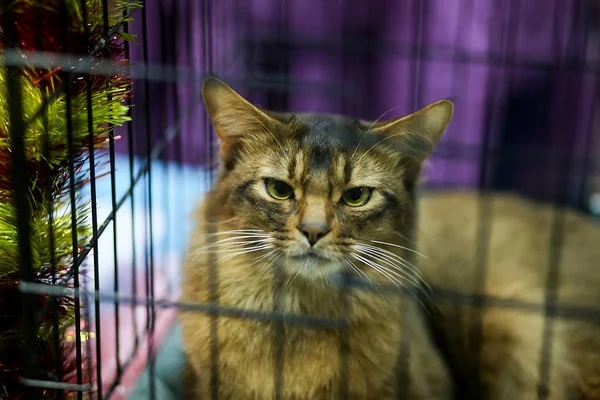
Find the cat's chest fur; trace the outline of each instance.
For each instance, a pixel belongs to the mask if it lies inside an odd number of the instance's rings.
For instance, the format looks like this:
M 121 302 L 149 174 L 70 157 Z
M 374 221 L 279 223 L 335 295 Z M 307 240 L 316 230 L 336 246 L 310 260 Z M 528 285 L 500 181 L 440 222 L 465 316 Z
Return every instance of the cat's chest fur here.
M 421 355 L 429 350 L 425 331 L 419 332 L 419 320 L 410 303 L 403 305 L 398 297 L 384 297 L 376 292 L 350 290 L 344 295 L 339 289 L 327 284 L 285 278 L 278 284 L 272 275 L 257 273 L 241 258 L 235 263 L 224 263 L 217 266 L 219 305 L 230 310 L 243 310 L 244 315 L 233 317 L 220 315 L 216 321 L 216 330 L 207 314 L 183 313 L 181 320 L 184 328 L 184 345 L 193 368 L 202 376 L 198 380 L 206 382 L 211 368 L 211 335 L 217 334 L 219 373 L 225 387 L 219 388 L 225 398 L 243 399 L 245 395 L 253 394 L 254 398 L 272 399 L 278 377 L 283 377 L 284 398 L 306 399 L 337 398 L 341 375 L 348 377 L 348 391 L 356 398 L 385 398 L 382 390 L 395 390 L 395 372 L 403 334 L 409 335 L 419 348 L 415 353 Z M 206 302 L 210 297 L 208 286 L 209 269 L 207 264 L 200 263 L 188 267 L 183 296 L 183 300 Z M 345 340 L 339 325 L 348 321 L 349 327 Z M 271 322 L 282 316 L 286 317 L 281 324 Z M 427 356 L 428 362 L 436 364 L 435 357 Z M 344 340 L 348 346 L 346 351 L 340 351 Z M 446 380 L 443 372 L 439 381 Z

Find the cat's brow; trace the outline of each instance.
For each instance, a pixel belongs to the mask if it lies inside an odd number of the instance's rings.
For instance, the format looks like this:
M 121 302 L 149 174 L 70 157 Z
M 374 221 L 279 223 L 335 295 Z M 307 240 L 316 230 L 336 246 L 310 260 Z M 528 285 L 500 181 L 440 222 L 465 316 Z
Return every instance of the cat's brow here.
M 288 179 L 292 181 L 294 181 L 297 164 L 297 156 L 295 155 L 291 155 L 293 156 L 289 157 L 289 162 L 287 166 Z

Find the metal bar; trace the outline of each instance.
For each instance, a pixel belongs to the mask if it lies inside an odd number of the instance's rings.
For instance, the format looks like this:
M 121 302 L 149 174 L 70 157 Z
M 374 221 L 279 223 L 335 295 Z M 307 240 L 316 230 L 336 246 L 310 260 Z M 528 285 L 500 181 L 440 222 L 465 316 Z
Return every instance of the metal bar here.
M 55 205 L 53 196 L 49 196 L 46 202 L 46 212 L 48 220 L 48 248 L 50 253 L 51 277 L 52 284 L 57 284 L 57 278 L 56 245 L 54 233 L 54 209 Z M 50 159 L 49 122 L 49 118 L 47 108 L 41 116 L 44 132 L 44 156 L 46 160 Z M 55 315 L 52 321 L 53 335 L 53 345 L 55 349 L 61 349 L 61 335 L 58 315 Z M 63 361 L 61 352 L 56 351 L 54 357 L 54 373 L 58 381 L 61 381 L 63 377 L 62 371 Z M 37 4 L 34 8 L 35 20 L 37 26 L 42 26 L 41 15 L 41 6 Z M 58 298 L 53 296 L 50 300 L 51 307 L 56 309 L 58 305 Z M 42 35 L 36 35 L 36 48 L 42 48 Z M 57 394 L 58 400 L 64 399 L 65 391 L 59 390 Z M 51 168 L 49 164 L 45 163 L 46 174 L 51 175 Z M 41 95 L 45 98 L 46 94 L 44 91 Z
M 38 118 L 45 112 L 49 104 L 56 100 L 67 88 L 67 82 L 63 81 L 63 83 L 57 87 L 55 91 L 43 102 L 37 110 L 25 123 L 24 131 Z M 122 24 L 118 23 L 110 29 L 108 36 L 100 39 L 88 54 L 88 58 L 93 58 L 98 51 L 104 48 L 109 41 L 110 36 L 116 33 Z M 8 52 L 3 52 L 3 56 L 8 58 L 12 55 Z M 132 15 L 133 9 L 128 11 L 128 15 Z M 12 57 L 19 55 L 13 52 Z M 75 71 L 69 66 L 69 68 L 73 73 Z M 60 28 L 67 29 L 64 25 Z M 85 72 L 89 72 L 88 68 Z
M 129 188 L 128 195 L 123 196 L 121 200 L 129 198 L 131 215 L 131 248 L 132 252 L 131 277 L 132 294 L 137 295 L 137 254 L 135 220 L 135 202 L 134 189 L 136 181 L 134 174 L 134 165 L 135 155 L 134 148 L 135 144 L 133 126 L 133 118 L 127 125 L 127 131 L 129 166 Z M 133 327 L 134 343 L 133 354 L 137 352 L 139 344 L 139 338 L 137 318 L 135 305 L 132 304 L 131 312 L 132 316 L 131 322 Z M 128 107 L 127 115 L 132 118 L 132 101 L 131 96 L 127 96 L 126 103 Z M 130 51 L 130 43 L 126 40 L 124 44 L 126 59 L 131 60 Z M 125 33 L 129 33 L 129 23 L 124 23 L 123 30 Z M 122 201 L 116 203 L 117 209 L 120 208 L 119 203 Z M 132 82 L 128 88 L 131 92 L 132 86 Z M 128 368 L 124 364 L 123 369 Z M 127 12 L 124 10 L 124 17 Z M 113 205 L 113 210 L 116 208 Z M 107 399 L 109 397 L 107 392 Z
M 23 100 L 21 80 L 21 69 L 15 66 L 6 65 L 6 87 L 8 96 L 11 148 L 11 174 L 14 193 L 13 203 L 16 210 L 16 215 L 18 238 L 20 289 L 22 285 L 34 280 L 30 242 L 31 232 L 30 222 L 31 218 L 30 200 L 28 195 L 30 179 L 28 172 L 25 148 L 25 128 L 23 108 Z M 22 292 L 23 307 L 22 312 L 22 332 L 24 340 L 25 349 L 31 349 L 36 348 L 36 328 L 32 318 L 35 308 L 34 298 L 30 293 Z M 2 3 L 3 8 L 2 29 L 4 33 L 4 48 L 14 48 L 16 53 L 20 42 L 18 33 L 13 22 L 15 15 L 7 0 Z M 34 352 L 24 351 L 23 356 L 23 372 L 26 379 L 32 379 L 38 376 L 38 361 Z M 24 399 L 37 400 L 39 393 L 29 385 L 24 385 Z
M 121 383 L 119 379 L 114 379 L 110 386 L 107 389 L 103 399 L 108 400 L 112 398 L 112 396 Z M 137 349 L 134 349 L 129 355 L 125 361 L 122 365 L 122 370 L 125 371 L 127 370 L 137 355 Z M 142 340 L 147 336 L 143 331 L 139 339 Z M 130 303 L 135 307 L 135 302 Z
M 115 147 L 115 137 L 114 135 L 115 129 L 114 125 L 109 123 L 108 128 L 109 150 L 110 177 L 111 187 L 111 206 L 113 211 L 117 208 L 116 190 L 116 186 Z M 115 292 L 119 292 L 119 282 L 120 278 L 119 273 L 118 246 L 118 229 L 117 212 L 112 213 L 114 217 L 112 222 L 113 232 L 113 263 L 114 283 L 113 287 Z M 120 315 L 119 304 L 116 300 L 114 304 L 115 328 L 115 341 L 116 367 L 117 378 L 118 380 L 123 372 L 120 361 Z M 104 36 L 108 38 L 111 30 L 109 23 L 109 13 L 108 0 L 102 0 L 102 8 Z M 112 96 L 109 92 L 107 95 L 107 101 L 112 101 Z M 110 80 L 107 84 L 107 89 L 111 88 Z
M 75 271 L 85 260 L 104 231 L 113 220 L 114 215 L 132 194 L 135 187 L 145 175 L 150 163 L 146 161 L 135 176 L 134 183 L 123 195 L 117 203 L 117 207 L 115 211 L 110 213 L 102 224 L 98 228 L 98 233 L 97 237 L 93 237 L 80 251 L 79 256 L 70 269 L 57 284 L 58 287 L 63 287 L 62 291 L 66 294 L 69 289 L 65 285 L 73 279 Z M 157 159 L 165 148 L 167 143 L 171 141 L 180 131 L 182 122 L 193 110 L 196 104 L 192 104 L 188 108 L 180 120 L 176 122 L 171 126 L 166 131 L 161 142 L 157 143 L 152 152 L 151 160 Z M 47 303 L 36 315 L 35 321 L 37 325 L 41 324 L 42 319 L 46 316 L 50 308 Z
M 150 104 L 150 88 L 149 81 L 144 81 L 145 100 L 144 104 L 145 114 L 145 121 L 146 141 L 145 145 L 147 169 L 146 174 L 148 181 L 148 187 L 145 195 L 147 200 L 147 238 L 145 272 L 146 293 L 149 298 L 154 297 L 155 282 L 154 281 L 154 256 L 152 206 L 152 169 L 151 165 L 152 157 L 152 128 Z M 150 400 L 155 400 L 156 396 L 156 390 L 154 378 L 155 374 L 155 366 L 153 353 L 155 321 L 156 315 L 153 302 L 148 301 L 146 305 L 147 309 L 147 321 L 146 328 L 148 332 L 148 348 L 149 392 Z M 146 65 L 149 59 L 148 30 L 147 5 L 147 1 L 144 1 L 144 6 L 142 10 L 143 54 L 143 60 Z
M 295 326 L 301 326 L 325 329 L 340 329 L 344 327 L 345 320 L 338 318 L 315 317 L 292 313 L 277 313 L 223 306 L 208 302 L 204 303 L 193 303 L 134 296 L 111 292 L 95 292 L 89 291 L 80 294 L 81 290 L 71 289 L 69 294 L 65 294 L 64 287 L 49 284 L 22 282 L 20 291 L 27 293 L 43 294 L 50 296 L 63 296 L 67 295 L 75 297 L 82 295 L 99 298 L 101 302 L 114 302 L 116 297 L 120 303 L 129 304 L 145 305 L 148 300 L 154 303 L 159 308 L 176 308 L 181 310 L 202 312 L 206 314 L 213 313 L 233 318 L 255 319 L 261 321 L 281 322 Z M 537 314 L 543 313 L 545 304 L 522 301 L 494 296 L 476 295 L 434 287 L 431 291 L 432 295 L 438 300 L 452 302 L 458 305 L 470 305 L 475 297 L 475 303 L 482 305 L 485 297 L 486 307 L 521 310 L 528 313 Z M 600 322 L 600 306 L 572 306 L 560 305 L 548 311 L 550 316 L 568 319 Z M 393 294 L 399 296 L 409 296 L 414 298 L 420 291 L 416 289 L 400 288 L 392 284 L 380 284 L 376 287 L 367 281 L 350 277 L 346 279 L 348 287 L 353 287 L 378 294 Z M 342 286 L 341 277 L 329 281 L 338 287 Z
M 71 214 L 71 230 L 72 250 L 73 264 L 76 262 L 79 250 L 78 242 L 77 221 L 76 180 L 74 161 L 76 156 L 73 141 L 72 110 L 72 95 L 71 91 L 72 81 L 72 73 L 68 72 L 63 72 L 64 80 L 64 87 L 66 114 L 68 153 L 69 191 Z M 76 362 L 77 384 L 82 385 L 83 381 L 82 349 L 81 334 L 81 310 L 80 297 L 75 297 L 74 302 L 75 330 Z M 69 22 L 68 19 L 66 0 L 60 0 L 59 7 L 62 42 L 63 40 L 62 50 L 65 54 L 69 52 L 68 31 Z M 80 287 L 79 265 L 73 270 L 74 284 L 75 290 Z M 83 400 L 83 393 L 78 390 L 77 397 L 79 400 Z
M 551 378 L 552 346 L 554 335 L 554 319 L 548 315 L 558 306 L 558 291 L 560 283 L 560 277 L 561 257 L 564 244 L 566 211 L 565 205 L 568 201 L 569 182 L 574 168 L 574 162 L 569 162 L 566 167 L 561 169 L 556 187 L 556 201 L 558 205 L 554 210 L 548 258 L 548 272 L 545 284 L 544 313 L 544 324 L 539 371 L 538 396 L 539 400 L 545 400 L 550 396 L 549 385 Z M 577 2 L 580 8 L 579 13 L 575 15 L 573 29 L 584 25 L 586 13 L 584 9 L 584 2 Z M 560 36 L 557 28 L 558 22 L 558 13 L 554 10 L 554 23 L 555 29 L 554 42 L 555 52 L 560 54 Z M 564 99 L 566 107 L 580 108 L 580 98 L 574 99 Z M 563 121 L 563 133 L 571 127 L 571 121 Z M 559 69 L 563 70 L 567 60 L 561 56 Z M 574 47 L 575 39 L 572 35 L 570 47 Z M 584 38 L 584 49 L 587 42 L 587 33 Z M 580 76 L 580 88 L 584 83 Z M 573 64 L 581 66 L 578 62 Z
M 273 346 L 274 378 L 275 400 L 284 400 L 285 371 L 285 325 L 281 323 L 275 323 L 273 331 Z M 274 267 L 273 269 L 273 310 L 276 312 L 285 312 L 283 305 L 284 278 L 283 272 L 280 268 Z M 279 47 L 283 43 L 282 38 L 290 34 L 285 32 L 289 27 L 288 19 L 289 12 L 288 5 L 286 0 L 280 0 L 278 3 L 278 17 L 277 35 L 279 38 Z M 288 71 L 281 71 L 282 63 L 285 63 L 285 57 L 281 57 L 277 62 L 277 72 L 286 75 Z M 209 138 L 209 148 L 212 152 L 212 134 Z M 284 105 L 287 101 L 281 101 Z
M 211 361 L 210 382 L 210 395 L 212 400 L 218 400 L 220 381 L 218 341 L 218 319 L 219 313 L 215 312 L 217 307 L 219 307 L 218 278 L 217 259 L 213 252 L 208 254 L 208 274 L 209 302 L 214 304 L 213 312 L 210 313 L 210 357 Z M 200 11 L 203 29 L 202 34 L 203 38 L 202 45 L 203 60 L 204 60 L 203 70 L 208 76 L 212 70 L 212 49 L 211 20 L 210 16 L 211 10 L 211 4 L 210 0 L 203 0 L 200 5 Z M 204 131 L 206 134 L 206 150 L 208 165 L 214 165 L 213 142 L 211 124 L 205 112 L 204 115 Z M 213 175 L 211 169 L 208 167 L 205 177 L 211 187 L 213 184 Z M 211 234 L 215 231 L 215 227 L 209 223 L 207 231 L 209 239 L 209 243 L 213 241 Z
M 29 66 L 34 65 L 39 68 L 56 69 L 54 68 L 67 69 L 74 73 L 92 73 L 98 76 L 119 76 L 125 74 L 123 67 L 108 61 L 94 61 L 71 55 L 57 55 L 53 53 L 37 52 L 29 52 L 19 53 L 6 48 L 3 54 L 6 65 L 17 66 Z M 143 79 L 145 81 L 183 84 L 184 83 L 201 83 L 207 75 L 205 70 L 198 71 L 193 68 L 167 66 L 148 63 L 128 65 L 127 74 L 133 80 Z M 290 92 L 289 79 L 284 75 L 272 73 L 261 75 L 253 73 L 246 76 L 237 74 L 233 76 L 225 75 L 221 77 L 232 85 L 250 89 L 265 89 L 284 92 Z M 313 82 L 302 80 L 296 80 L 292 82 L 304 90 L 317 92 L 329 96 L 348 96 L 347 90 L 342 85 Z M 28 123 L 34 120 L 30 119 Z
M 60 382 L 32 379 L 22 379 L 21 382 L 24 386 L 31 387 L 41 388 L 46 389 L 54 389 L 63 391 L 65 390 L 74 391 L 80 393 L 93 391 L 96 387 L 90 384 L 85 385 L 77 384 L 71 384 Z M 39 400 L 39 397 L 35 399 Z
M 94 142 L 93 109 L 92 98 L 92 84 L 90 75 L 86 73 L 86 102 L 88 113 L 88 147 L 91 207 L 92 225 L 92 237 L 97 237 L 98 233 L 97 202 L 96 195 L 95 153 Z M 102 398 L 102 367 L 101 343 L 102 338 L 101 334 L 100 303 L 98 299 L 94 299 L 94 304 L 96 344 L 95 348 L 96 356 L 96 372 L 95 376 L 97 384 L 97 394 L 98 398 Z M 93 259 L 92 263 L 94 278 L 94 290 L 100 291 L 99 282 L 100 278 L 98 262 L 98 245 L 96 241 L 93 247 Z M 89 42 L 90 33 L 88 24 L 87 3 L 83 0 L 81 2 L 85 42 Z M 88 357 L 91 357 L 91 351 L 88 351 Z M 92 373 L 88 370 L 88 374 L 91 378 Z M 91 367 L 91 361 L 88 365 Z M 87 342 L 89 347 L 89 339 Z
M 347 329 L 342 329 L 340 333 L 339 363 L 340 367 L 339 372 L 339 399 L 349 399 L 348 357 L 350 352 L 350 317 L 349 296 L 351 289 L 348 278 L 348 274 L 343 274 L 340 291 L 341 295 L 340 308 L 340 317 L 347 325 Z M 339 45 L 335 52 L 339 56 L 338 68 L 342 71 L 345 64 L 346 64 L 348 55 L 346 51 L 345 43 L 347 32 L 345 21 L 349 11 L 344 0 L 338 0 L 337 5 L 340 17 L 338 37 Z M 340 95 L 339 102 L 339 111 L 343 114 L 349 112 L 348 108 L 350 108 L 348 102 Z M 352 90 L 356 92 L 356 90 L 353 86 Z
M 242 319 L 253 319 L 259 321 L 289 324 L 294 326 L 311 327 L 322 329 L 336 330 L 345 327 L 345 321 L 335 318 L 317 317 L 307 316 L 300 314 L 276 312 L 269 312 L 233 307 L 228 307 L 209 302 L 203 303 L 189 303 L 164 299 L 158 299 L 144 296 L 140 297 L 110 292 L 94 292 L 72 289 L 69 295 L 76 297 L 85 295 L 98 299 L 102 302 L 113 302 L 117 300 L 123 304 L 146 305 L 151 302 L 156 308 L 174 308 L 185 311 L 194 311 L 211 315 Z M 66 296 L 63 289 L 55 285 L 31 283 L 23 283 L 22 291 L 28 293 L 44 294 L 50 296 Z
M 505 5 L 503 19 L 505 23 L 502 33 L 501 56 L 499 64 L 499 76 L 495 77 L 491 73 L 487 84 L 488 90 L 492 95 L 492 108 L 485 129 L 480 151 L 478 189 L 483 191 L 478 200 L 478 222 L 477 233 L 478 243 L 474 253 L 477 266 L 473 279 L 474 285 L 472 289 L 474 293 L 484 293 L 486 289 L 489 263 L 489 249 L 492 226 L 492 201 L 485 192 L 489 185 L 488 173 L 491 165 L 490 158 L 490 148 L 498 123 L 501 97 L 497 94 L 506 83 L 508 50 L 510 45 L 514 50 L 516 34 L 516 29 L 509 29 L 509 23 L 514 16 L 515 8 L 512 3 L 519 0 L 507 0 Z M 475 363 L 474 368 L 480 371 L 481 355 L 483 344 L 483 317 L 487 304 L 487 298 L 474 296 L 470 306 L 478 311 L 473 317 L 474 323 L 469 340 L 472 345 Z M 480 392 L 482 383 L 480 374 L 478 372 L 472 383 L 475 392 Z M 483 304 L 477 304 L 480 299 Z
M 413 47 L 412 60 L 412 69 L 411 73 L 413 82 L 410 107 L 415 110 L 423 106 L 422 101 L 424 85 L 424 80 L 422 76 L 423 62 L 423 55 L 428 51 L 424 48 L 427 32 L 425 26 L 425 18 L 428 8 L 428 1 L 418 1 L 413 3 L 413 13 L 412 18 L 416 23 L 413 30 L 413 41 L 417 44 Z M 397 387 L 396 394 L 396 399 L 402 399 L 410 397 L 411 391 L 410 373 L 411 351 L 411 339 L 410 330 L 405 326 L 406 320 L 403 318 L 396 323 L 400 324 L 400 333 L 396 366 Z M 409 302 L 413 302 L 416 300 L 409 298 L 402 302 L 403 315 L 412 311 Z

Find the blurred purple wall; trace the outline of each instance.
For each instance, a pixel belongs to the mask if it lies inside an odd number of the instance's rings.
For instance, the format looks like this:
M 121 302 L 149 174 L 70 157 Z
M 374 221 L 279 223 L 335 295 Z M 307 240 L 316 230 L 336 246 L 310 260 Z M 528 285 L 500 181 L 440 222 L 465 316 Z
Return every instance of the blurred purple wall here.
M 343 0 L 218 0 L 146 0 L 148 63 L 180 67 L 182 72 L 168 77 L 181 79 L 180 84 L 136 81 L 134 86 L 133 141 L 135 152 L 144 155 L 147 134 L 155 144 L 167 128 L 192 106 L 179 135 L 166 151 L 166 157 L 188 163 L 205 163 L 210 151 L 207 145 L 207 124 L 200 100 L 200 77 L 210 70 L 261 106 L 284 110 L 345 113 L 357 117 L 374 119 L 387 112 L 386 117 L 400 116 L 445 96 L 455 99 L 456 114 L 432 162 L 434 167 L 428 172 L 429 182 L 457 186 L 507 186 L 534 193 L 554 192 L 561 181 L 569 181 L 570 191 L 581 191 L 589 141 L 592 104 L 595 99 L 596 77 L 588 52 L 584 0 L 427 0 Z M 144 64 L 141 13 L 130 28 L 141 36 L 131 50 L 131 60 L 138 65 Z M 577 157 L 581 162 L 561 163 L 563 157 Z M 494 154 L 483 160 L 484 143 Z M 128 138 L 119 142 L 119 151 L 126 151 Z

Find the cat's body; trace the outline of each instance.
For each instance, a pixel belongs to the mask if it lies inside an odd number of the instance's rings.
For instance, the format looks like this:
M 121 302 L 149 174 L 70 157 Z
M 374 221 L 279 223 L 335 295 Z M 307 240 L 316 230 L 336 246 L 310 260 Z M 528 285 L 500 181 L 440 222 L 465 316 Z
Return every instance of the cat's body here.
M 221 168 L 217 183 L 199 210 L 186 261 L 182 300 L 195 303 L 214 303 L 223 308 L 217 317 L 191 310 L 182 311 L 183 342 L 188 360 L 186 389 L 190 399 L 206 399 L 214 389 L 221 399 L 256 399 L 325 400 L 340 398 L 344 376 L 349 399 L 455 399 L 454 384 L 474 383 L 480 375 L 482 385 L 460 398 L 507 399 L 536 399 L 544 321 L 539 310 L 498 309 L 485 305 L 480 365 L 476 366 L 476 307 L 457 308 L 440 296 L 430 316 L 415 295 L 398 295 L 382 289 L 382 284 L 421 289 L 426 286 L 412 263 L 419 264 L 429 285 L 471 295 L 480 262 L 475 261 L 480 238 L 490 237 L 486 294 L 542 304 L 545 285 L 545 268 L 552 257 L 562 257 L 559 298 L 578 306 L 599 304 L 599 273 L 594 261 L 599 259 L 600 230 L 582 217 L 569 214 L 563 254 L 550 253 L 550 219 L 546 208 L 511 197 L 498 196 L 490 231 L 480 230 L 477 197 L 471 194 L 427 195 L 422 201 L 416 226 L 416 189 L 422 163 L 441 136 L 452 115 L 452 103 L 437 102 L 409 116 L 389 122 L 368 123 L 335 116 L 285 115 L 262 112 L 214 78 L 205 83 L 204 97 L 221 141 Z M 566 399 L 565 389 L 576 389 L 580 399 L 598 399 L 600 349 L 597 326 L 583 322 L 564 323 L 564 319 L 554 325 L 549 383 L 550 399 Z M 344 296 L 332 280 L 347 272 L 371 288 L 348 288 Z M 348 317 L 347 338 L 334 326 L 318 326 Z M 427 319 L 432 321 L 446 354 L 433 344 Z M 280 324 L 273 320 L 282 315 L 289 316 Z M 416 256 L 415 247 L 428 258 Z
M 223 307 L 270 313 L 278 303 L 280 313 L 290 316 L 281 339 L 276 338 L 277 323 L 249 315 L 245 318 L 218 316 L 216 355 L 211 355 L 211 318 L 191 311 L 182 312 L 183 341 L 190 366 L 190 398 L 210 398 L 207 394 L 217 386 L 210 383 L 216 367 L 219 378 L 219 399 L 276 399 L 276 370 L 282 371 L 281 398 L 293 400 L 339 399 L 345 375 L 349 399 L 382 400 L 397 398 L 396 392 L 400 389 L 407 399 L 448 399 L 452 393 L 448 372 L 431 340 L 418 302 L 413 296 L 402 300 L 394 294 L 348 289 L 346 305 L 331 281 L 341 274 L 350 273 L 378 284 L 392 281 L 399 285 L 420 285 L 418 274 L 409 267 L 415 251 L 402 248 L 414 231 L 414 191 L 421 164 L 443 132 L 452 115 L 452 103 L 441 101 L 408 118 L 385 123 L 368 123 L 338 116 L 318 115 L 284 115 L 265 112 L 254 107 L 221 82 L 209 78 L 203 91 L 207 108 L 221 140 L 221 162 L 217 185 L 207 196 L 204 211 L 200 211 L 185 265 L 183 300 L 191 302 L 210 302 L 215 299 Z M 320 317 L 326 321 L 349 317 L 348 350 L 342 353 L 342 331 L 294 325 L 294 317 Z M 213 258 L 217 296 L 212 299 L 209 258 Z M 402 357 L 404 338 L 412 358 L 406 371 Z M 283 347 L 281 364 L 276 367 L 276 347 L 280 339 Z M 273 291 L 277 274 L 283 282 L 279 295 Z
M 346 293 L 348 314 L 343 313 L 341 290 L 321 282 L 307 282 L 300 278 L 287 281 L 281 292 L 282 306 L 277 310 L 289 316 L 281 339 L 277 337 L 277 326 L 253 315 L 242 318 L 218 317 L 219 399 L 227 400 L 262 399 L 275 399 L 277 344 L 283 341 L 283 399 L 298 400 L 339 399 L 341 365 L 340 347 L 342 342 L 339 330 L 318 328 L 318 322 L 313 322 L 313 327 L 301 327 L 309 323 L 300 319 L 310 317 L 322 318 L 325 322 L 348 316 L 350 323 L 348 343 L 349 347 L 346 358 L 349 399 L 383 400 L 396 398 L 397 378 L 407 374 L 410 384 L 399 389 L 414 394 L 409 399 L 449 399 L 452 391 L 447 370 L 431 340 L 418 302 L 405 300 L 402 305 L 398 296 L 385 296 L 362 290 L 350 290 Z M 275 276 L 247 267 L 254 262 L 252 255 L 225 261 L 216 268 L 219 282 L 218 304 L 225 308 L 260 311 L 268 314 L 274 310 Z M 195 375 L 187 389 L 190 399 L 210 399 L 210 383 L 213 359 L 211 355 L 211 319 L 209 315 L 190 312 L 182 315 L 183 342 L 187 349 L 189 364 Z M 207 303 L 210 297 L 207 254 L 199 249 L 205 241 L 194 241 L 190 254 L 198 254 L 199 258 L 188 261 L 185 278 L 184 297 L 186 301 Z M 411 359 L 408 373 L 397 368 L 397 356 L 403 347 L 401 340 L 410 339 Z M 202 209 L 198 211 L 199 224 L 195 235 L 202 237 L 205 215 Z M 219 229 L 228 229 L 226 224 Z
M 530 201 L 513 195 L 439 192 L 423 195 L 420 201 L 418 248 L 428 258 L 420 260 L 419 265 L 430 285 L 456 293 L 469 294 L 485 294 L 491 298 L 483 307 L 469 302 L 468 296 L 457 299 L 450 293 L 440 295 L 436 302 L 441 311 L 433 318 L 444 333 L 447 348 L 452 352 L 454 366 L 460 370 L 464 382 L 472 384 L 481 373 L 481 397 L 487 399 L 537 399 L 543 347 L 550 348 L 546 378 L 550 399 L 600 399 L 600 226 L 589 218 L 572 211 Z M 543 339 L 547 320 L 543 317 L 548 271 L 553 262 L 558 269 L 555 304 L 566 312 L 552 322 L 550 335 Z M 475 369 L 478 345 L 481 354 L 479 372 Z M 479 290 L 482 280 L 485 285 L 484 291 Z

